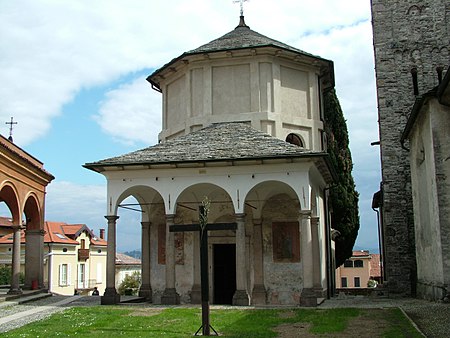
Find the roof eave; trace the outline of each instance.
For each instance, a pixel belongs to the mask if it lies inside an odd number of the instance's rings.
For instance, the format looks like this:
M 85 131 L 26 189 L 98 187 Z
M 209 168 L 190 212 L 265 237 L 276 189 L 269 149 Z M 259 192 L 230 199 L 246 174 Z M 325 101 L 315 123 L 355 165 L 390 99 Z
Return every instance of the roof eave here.
M 284 47 L 273 44 L 264 44 L 266 45 L 251 46 L 239 47 L 227 48 L 223 48 L 215 50 L 207 51 L 190 52 L 186 52 L 182 54 L 178 57 L 173 59 L 168 63 L 156 70 L 145 79 L 151 84 L 152 88 L 160 92 L 162 91 L 159 84 L 155 79 L 158 76 L 167 69 L 172 67 L 173 65 L 182 60 L 194 56 L 208 54 L 212 54 L 230 51 L 235 50 L 241 50 L 269 48 L 273 48 L 279 50 L 283 50 L 290 53 L 300 55 L 307 58 L 315 59 L 327 64 L 329 69 L 329 74 L 330 78 L 329 81 L 330 85 L 325 88 L 325 90 L 333 88 L 335 84 L 334 71 L 334 65 L 333 61 L 311 54 L 305 52 L 297 51 Z M 326 72 L 323 74 L 327 74 Z
M 269 161 L 277 161 L 284 160 L 288 162 L 292 162 L 296 159 L 303 159 L 320 157 L 324 157 L 331 174 L 333 178 L 338 176 L 332 173 L 332 167 L 330 164 L 327 153 L 321 152 L 305 152 L 305 153 L 289 155 L 270 156 L 238 158 L 229 158 L 213 159 L 197 160 L 175 161 L 145 162 L 113 163 L 87 163 L 82 167 L 100 173 L 116 167 L 119 170 L 125 170 L 130 168 L 135 169 L 139 167 L 143 169 L 153 169 L 157 167 L 186 168 L 194 168 L 211 166 L 211 164 L 223 163 L 228 166 L 232 166 L 242 164 L 246 162 L 253 164 L 263 164 Z

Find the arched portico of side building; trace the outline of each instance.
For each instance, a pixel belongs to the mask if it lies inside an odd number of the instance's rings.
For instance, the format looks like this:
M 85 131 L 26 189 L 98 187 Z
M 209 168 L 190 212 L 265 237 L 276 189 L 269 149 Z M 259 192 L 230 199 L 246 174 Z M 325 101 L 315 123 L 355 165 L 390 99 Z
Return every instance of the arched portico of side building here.
M 19 286 L 21 231 L 25 229 L 25 288 L 37 287 L 44 288 L 43 281 L 43 251 L 45 196 L 46 186 L 55 178 L 44 169 L 41 162 L 7 139 L 0 135 L 0 201 L 4 202 L 10 211 L 13 224 L 12 277 L 9 293 L 14 294 L 23 292 Z

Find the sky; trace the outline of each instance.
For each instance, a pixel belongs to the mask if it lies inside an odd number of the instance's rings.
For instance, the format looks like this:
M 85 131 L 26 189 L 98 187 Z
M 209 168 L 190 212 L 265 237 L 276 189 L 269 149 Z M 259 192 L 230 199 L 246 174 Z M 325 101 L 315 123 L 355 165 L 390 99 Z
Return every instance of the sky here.
M 72 223 L 84 223 L 98 234 L 100 228 L 106 228 L 106 180 L 102 175 L 83 168 L 83 164 L 126 153 L 156 144 L 161 127 L 161 94 L 153 90 L 145 78 L 155 70 L 184 52 L 200 46 L 233 30 L 239 22 L 240 5 L 232 0 L 173 0 L 159 1 L 137 0 L 86 0 L 70 1 L 48 0 L 0 0 L 0 133 L 8 138 L 10 117 L 18 123 L 13 129 L 14 143 L 44 163 L 44 168 L 56 177 L 47 187 L 45 220 Z M 374 249 L 378 247 L 376 214 L 371 208 L 372 195 L 379 189 L 380 175 L 379 147 L 369 145 L 378 139 L 377 109 L 370 7 L 370 0 L 317 0 L 313 1 L 291 0 L 251 0 L 244 3 L 245 22 L 252 30 L 305 51 L 334 61 L 336 89 L 347 123 L 354 166 L 353 174 L 360 197 L 359 208 L 361 225 L 356 244 L 357 249 Z M 127 251 L 140 248 L 140 213 L 119 209 L 117 251 Z

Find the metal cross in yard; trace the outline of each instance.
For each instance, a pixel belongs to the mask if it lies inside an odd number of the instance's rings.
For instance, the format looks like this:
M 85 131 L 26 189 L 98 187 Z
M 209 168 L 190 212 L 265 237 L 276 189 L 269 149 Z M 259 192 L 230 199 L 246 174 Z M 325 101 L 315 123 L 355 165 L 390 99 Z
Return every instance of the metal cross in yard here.
M 237 230 L 237 223 L 222 223 L 208 224 L 209 203 L 206 198 L 199 207 L 199 224 L 175 225 L 170 226 L 169 231 L 173 232 L 200 231 L 200 260 L 201 294 L 202 316 L 202 325 L 195 334 L 196 336 L 202 328 L 202 336 L 210 336 L 210 328 L 214 331 L 215 335 L 219 335 L 210 324 L 209 315 L 210 311 L 209 306 L 209 290 L 208 267 L 208 231 L 221 230 Z

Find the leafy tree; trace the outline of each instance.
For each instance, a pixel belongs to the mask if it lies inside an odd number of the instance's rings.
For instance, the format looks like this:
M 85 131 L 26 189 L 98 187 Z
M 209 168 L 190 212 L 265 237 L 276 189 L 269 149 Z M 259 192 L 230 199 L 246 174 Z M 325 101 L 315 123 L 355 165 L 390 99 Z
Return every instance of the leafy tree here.
M 141 275 L 139 272 L 135 272 L 131 275 L 127 275 L 124 279 L 119 286 L 118 291 L 119 295 L 136 295 L 139 289 L 141 282 Z
M 327 143 L 329 156 L 338 176 L 338 180 L 330 190 L 330 199 L 333 212 L 332 221 L 332 225 L 334 229 L 338 230 L 341 234 L 336 241 L 336 267 L 342 265 L 346 259 L 350 258 L 360 225 L 359 220 L 358 203 L 359 195 L 356 190 L 352 174 L 353 165 L 349 145 L 348 131 L 345 119 L 335 91 L 334 89 L 324 94 L 325 131 L 327 136 Z

